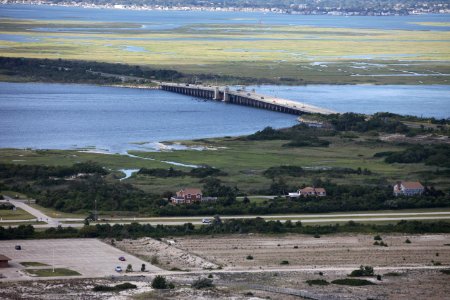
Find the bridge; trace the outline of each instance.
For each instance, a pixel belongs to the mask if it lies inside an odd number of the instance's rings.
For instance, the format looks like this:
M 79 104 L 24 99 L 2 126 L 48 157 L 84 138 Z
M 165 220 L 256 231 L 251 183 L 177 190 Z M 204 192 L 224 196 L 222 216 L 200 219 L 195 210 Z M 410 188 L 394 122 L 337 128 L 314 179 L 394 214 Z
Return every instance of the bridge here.
M 290 100 L 256 93 L 243 90 L 231 90 L 227 87 L 199 85 L 193 84 L 174 83 L 160 82 L 159 85 L 162 90 L 188 95 L 194 97 L 219 101 L 269 110 L 296 115 L 317 113 L 326 115 L 336 113 L 335 111 L 311 105 L 305 103 L 301 103 Z

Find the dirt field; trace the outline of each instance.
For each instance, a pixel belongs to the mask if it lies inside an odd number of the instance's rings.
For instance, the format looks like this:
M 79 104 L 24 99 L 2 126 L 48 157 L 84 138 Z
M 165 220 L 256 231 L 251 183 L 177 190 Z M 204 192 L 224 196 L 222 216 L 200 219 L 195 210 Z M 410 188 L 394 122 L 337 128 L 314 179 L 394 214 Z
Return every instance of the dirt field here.
M 432 266 L 434 262 L 439 262 L 443 265 L 450 265 L 450 247 L 443 244 L 450 244 L 450 235 L 381 235 L 383 241 L 388 247 L 374 245 L 374 235 L 342 235 L 336 236 L 328 235 L 317 238 L 307 235 L 265 236 L 251 235 L 235 235 L 222 237 L 190 237 L 178 238 L 175 246 L 188 252 L 203 257 L 209 261 L 222 266 L 226 269 L 257 269 L 262 268 L 266 269 L 293 268 L 353 268 L 363 265 L 370 265 L 374 267 L 401 267 Z M 281 261 L 287 261 L 289 265 L 281 265 Z M 410 244 L 405 243 L 406 239 L 411 240 Z M 247 259 L 248 254 L 252 256 L 252 260 Z
M 82 277 L 99 277 L 113 275 L 117 275 L 114 269 L 117 266 L 121 266 L 124 272 L 128 264 L 132 264 L 134 270 L 140 270 L 141 264 L 145 263 L 147 271 L 154 272 L 159 270 L 159 268 L 152 266 L 148 263 L 96 239 L 53 239 L 51 240 L 34 240 L 0 241 L 0 253 L 12 259 L 9 268 L 0 269 L 0 273 L 7 278 L 0 279 L 0 281 L 19 279 L 33 279 L 28 276 L 20 262 L 37 262 L 49 265 L 51 267 L 37 267 L 40 268 L 50 268 L 54 265 L 57 268 L 67 268 L 79 272 Z M 121 256 L 125 256 L 126 261 L 122 262 L 117 259 Z M 15 245 L 21 245 L 22 250 L 15 250 Z
M 130 240 L 116 241 L 115 243 L 118 248 L 135 255 L 149 262 L 157 262 L 157 265 L 167 270 L 175 269 L 182 270 L 193 270 L 214 269 L 218 268 L 218 265 L 210 262 L 197 255 L 192 254 L 187 251 L 181 250 L 176 247 L 177 243 L 176 240 L 168 239 L 162 239 L 161 241 L 150 238 L 144 238 L 137 240 Z

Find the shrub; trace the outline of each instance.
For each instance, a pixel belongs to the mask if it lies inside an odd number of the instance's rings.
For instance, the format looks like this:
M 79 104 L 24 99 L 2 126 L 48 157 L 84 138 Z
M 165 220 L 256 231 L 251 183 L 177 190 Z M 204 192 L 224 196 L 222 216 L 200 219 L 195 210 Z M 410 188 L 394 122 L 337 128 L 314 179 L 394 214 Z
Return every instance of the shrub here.
M 443 274 L 450 275 L 450 269 L 443 269 L 441 270 L 440 270 Z
M 146 268 L 145 264 L 142 264 L 141 267 L 141 272 L 144 272 Z
M 126 270 L 126 272 L 133 272 L 133 269 L 131 264 L 128 264 Z
M 370 281 L 362 279 L 347 278 L 345 279 L 338 279 L 331 282 L 331 283 L 341 285 L 359 286 L 370 285 L 376 285 Z
M 137 286 L 128 282 L 124 282 L 126 283 L 119 284 L 115 286 L 111 286 L 99 285 L 94 286 L 93 291 L 103 292 L 114 291 L 120 291 L 129 289 L 133 289 L 137 288 Z
M 312 280 L 307 280 L 306 283 L 311 286 L 312 285 L 329 285 L 329 282 L 325 281 L 327 280 L 321 279 L 316 279 Z
M 361 265 L 359 269 L 353 271 L 348 275 L 352 277 L 370 276 L 374 276 L 374 271 L 373 267 L 369 266 L 363 266 Z
M 213 276 L 214 275 L 210 274 L 209 273 L 208 278 L 212 279 L 210 278 L 213 278 Z
M 245 258 L 248 260 L 253 260 L 253 256 L 251 255 L 249 255 Z
M 316 234 L 315 233 L 314 238 L 320 238 L 320 235 L 318 234 Z
M 379 241 L 383 240 L 382 239 L 380 235 L 376 235 L 374 238 L 374 240 Z
M 298 249 L 298 246 L 294 246 L 294 249 Z
M 406 238 L 405 243 L 410 244 L 411 242 L 408 238 L 407 240 Z
M 283 262 L 282 260 L 280 264 L 283 265 L 288 265 L 289 263 L 289 261 L 285 260 L 283 260 Z
M 207 278 L 200 278 L 196 280 L 191 284 L 192 288 L 198 289 L 209 288 L 214 286 L 212 280 Z
M 372 244 L 378 246 L 380 245 L 378 241 L 376 241 Z
M 151 286 L 155 289 L 167 289 L 168 287 L 165 277 L 158 275 L 153 279 Z

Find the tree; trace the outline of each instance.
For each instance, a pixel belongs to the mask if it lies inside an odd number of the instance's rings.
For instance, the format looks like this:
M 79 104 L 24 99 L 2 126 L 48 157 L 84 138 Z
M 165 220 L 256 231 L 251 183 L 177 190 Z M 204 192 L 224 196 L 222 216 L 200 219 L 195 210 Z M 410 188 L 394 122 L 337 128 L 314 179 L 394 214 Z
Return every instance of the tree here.
M 167 289 L 168 287 L 165 277 L 158 275 L 153 279 L 151 286 L 155 289 Z
M 133 269 L 131 264 L 128 264 L 126 270 L 126 272 L 133 272 Z
M 141 267 L 141 272 L 145 272 L 146 267 L 145 264 L 142 264 Z

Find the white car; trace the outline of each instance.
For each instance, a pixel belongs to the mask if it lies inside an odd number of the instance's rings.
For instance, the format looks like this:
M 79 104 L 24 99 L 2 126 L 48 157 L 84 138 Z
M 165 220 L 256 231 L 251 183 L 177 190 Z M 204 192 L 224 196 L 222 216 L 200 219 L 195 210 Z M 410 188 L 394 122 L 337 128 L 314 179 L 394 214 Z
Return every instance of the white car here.
M 122 273 L 122 268 L 120 266 L 116 266 L 115 269 L 115 271 L 120 273 L 121 271 Z
M 205 219 L 202 219 L 202 223 L 205 224 L 210 224 L 211 222 L 211 220 L 207 218 L 203 218 Z

